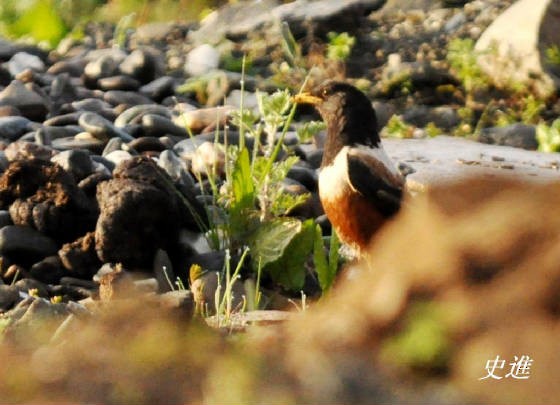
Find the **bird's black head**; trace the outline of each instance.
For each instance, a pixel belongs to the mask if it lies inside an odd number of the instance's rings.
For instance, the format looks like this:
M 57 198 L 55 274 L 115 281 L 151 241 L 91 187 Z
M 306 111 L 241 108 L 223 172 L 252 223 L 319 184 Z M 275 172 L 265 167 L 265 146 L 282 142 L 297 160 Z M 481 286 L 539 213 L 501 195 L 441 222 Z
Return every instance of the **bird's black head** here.
M 366 145 L 373 147 L 377 146 L 380 142 L 377 126 L 377 121 L 375 112 L 370 101 L 365 94 L 352 85 L 343 82 L 327 81 L 310 93 L 304 93 L 295 97 L 296 102 L 313 104 L 327 125 L 327 140 L 323 160 L 323 164 L 331 162 L 339 151 L 345 146 Z

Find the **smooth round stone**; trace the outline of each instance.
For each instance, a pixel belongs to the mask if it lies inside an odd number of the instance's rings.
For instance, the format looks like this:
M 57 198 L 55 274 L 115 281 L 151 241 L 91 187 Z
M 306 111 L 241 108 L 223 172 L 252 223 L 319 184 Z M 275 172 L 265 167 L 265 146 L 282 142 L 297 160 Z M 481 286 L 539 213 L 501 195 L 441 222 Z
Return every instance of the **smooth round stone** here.
M 171 118 L 171 112 L 168 107 L 163 106 L 154 104 L 145 104 L 143 105 L 137 105 L 129 108 L 123 112 L 115 119 L 114 124 L 116 127 L 121 128 L 131 124 L 140 123 L 143 115 L 148 114 L 160 115 L 167 118 Z
M 150 22 L 142 25 L 137 28 L 133 35 L 136 40 L 141 43 L 147 43 L 160 42 L 165 41 L 167 37 L 171 35 L 177 24 L 173 22 Z
M 315 170 L 309 168 L 298 166 L 294 166 L 287 172 L 287 178 L 293 179 L 301 184 L 311 191 L 315 191 L 317 188 L 318 180 L 318 176 Z
M 9 225 L 13 225 L 13 223 L 10 215 L 8 210 L 0 210 L 0 229 L 4 227 Z
M 139 81 L 129 76 L 120 75 L 103 78 L 98 80 L 98 84 L 99 88 L 106 91 L 111 90 L 116 90 L 135 91 L 139 89 L 141 85 Z
M 0 137 L 8 139 L 9 141 L 13 141 L 17 139 L 29 130 L 30 120 L 24 117 L 16 116 L 11 116 L 9 117 L 0 117 Z
M 36 72 L 44 72 L 46 67 L 43 61 L 38 56 L 34 55 L 24 52 L 18 52 L 9 59 L 8 64 L 8 70 L 13 78 L 27 69 L 30 69 Z
M 102 182 L 108 180 L 112 178 L 111 173 L 115 166 L 112 162 L 106 160 L 103 164 L 95 162 L 97 166 L 101 166 L 102 170 L 97 169 L 94 173 L 87 177 L 83 179 L 78 183 L 78 187 L 88 196 L 95 197 L 97 185 Z
M 114 138 L 109 139 L 104 149 L 103 148 L 102 156 L 104 156 L 113 151 L 118 150 L 122 150 L 123 145 L 124 143 L 122 139 L 117 137 L 112 137 Z
M 129 91 L 113 90 L 109 90 L 104 95 L 104 100 L 113 105 L 123 104 L 132 106 L 136 105 L 147 104 L 153 103 L 153 101 L 147 97 L 144 96 L 139 93 Z
M 218 175 L 223 175 L 225 168 L 225 162 L 226 156 L 222 145 L 207 141 L 203 143 L 197 148 L 192 156 L 191 163 L 191 169 L 194 175 L 207 175 L 211 169 L 211 171 L 215 171 Z
M 18 289 L 12 285 L 0 285 L 0 309 L 3 312 L 8 310 L 12 308 L 17 302 L 21 300 Z
M 186 160 L 190 160 L 194 154 L 196 148 L 208 139 L 201 138 L 201 135 L 193 138 L 188 138 L 178 142 L 174 145 L 173 150 L 181 159 Z
M 84 150 L 75 149 L 73 150 L 67 150 L 59 153 L 51 158 L 51 162 L 56 163 L 68 172 L 72 174 L 75 180 L 78 182 L 93 173 L 94 169 L 94 166 L 89 153 Z
M 135 150 L 140 153 L 148 151 L 153 151 L 160 152 L 166 149 L 165 145 L 156 137 L 145 136 L 143 137 L 137 138 L 127 144 L 128 148 L 131 148 Z
M 100 99 L 96 98 L 86 98 L 81 100 L 72 102 L 70 105 L 77 111 L 82 111 L 99 112 L 105 109 L 111 109 L 112 105 Z
M 56 62 L 47 69 L 47 74 L 58 75 L 66 73 L 73 77 L 80 77 L 84 72 L 87 61 L 80 58 L 75 58 L 77 59 L 64 60 Z
M 160 101 L 166 97 L 174 94 L 175 80 L 172 76 L 162 76 L 146 84 L 139 89 L 140 93 L 156 101 Z
M 182 137 L 188 136 L 188 133 L 185 128 L 178 125 L 170 119 L 167 118 L 160 115 L 151 114 L 147 114 L 142 117 L 142 126 L 144 130 L 147 135 L 157 136 L 170 135 Z
M 230 112 L 235 109 L 231 106 L 222 106 L 218 107 L 205 108 L 188 111 L 183 112 L 177 116 L 172 117 L 177 126 L 188 126 L 193 132 L 198 133 L 202 131 L 205 128 L 212 126 L 218 125 L 222 127 L 226 124 Z
M 187 187 L 191 188 L 195 186 L 195 182 L 192 176 L 186 169 L 186 164 L 171 150 L 165 150 L 160 153 L 158 160 L 158 166 L 164 169 L 167 173 L 174 181 Z
M 110 48 L 102 48 L 90 50 L 83 57 L 89 62 L 91 62 L 103 58 L 108 57 L 114 60 L 118 65 L 126 58 L 127 54 L 124 50 L 119 47 L 112 47 Z
M 26 226 L 9 225 L 0 229 L 0 254 L 4 255 L 17 256 L 28 255 L 41 258 L 56 254 L 58 250 L 56 242 L 33 228 Z
M 61 260 L 57 255 L 47 257 L 40 261 L 32 265 L 29 271 L 29 275 L 34 279 L 48 284 L 59 284 L 60 278 L 68 273 L 62 266 Z
M 106 55 L 90 62 L 85 66 L 84 71 L 84 76 L 91 81 L 96 81 L 100 79 L 105 77 L 109 77 L 117 74 L 118 70 L 118 63 L 114 60 L 112 56 Z
M 105 142 L 90 136 L 87 138 L 70 137 L 55 139 L 52 142 L 52 147 L 58 150 L 83 149 L 86 149 L 94 153 L 100 154 L 104 147 Z
M 72 137 L 83 131 L 81 127 L 77 125 L 65 125 L 67 126 L 53 127 L 45 126 L 41 128 L 36 131 L 36 141 L 38 136 L 42 137 L 50 140 L 67 137 Z
M 163 61 L 158 61 L 157 56 L 143 49 L 137 49 L 128 55 L 120 65 L 120 71 L 124 74 L 136 79 L 143 83 L 147 83 L 155 79 L 155 78 L 163 69 Z
M 0 92 L 0 105 L 10 105 L 18 108 L 25 117 L 38 122 L 43 121 L 48 111 L 46 100 L 37 93 L 29 89 L 20 81 L 14 79 L 6 88 Z
M 31 131 L 30 131 L 28 132 L 27 132 L 23 135 L 16 141 L 20 141 L 29 142 L 31 143 L 34 142 L 35 138 L 35 132 Z
M 34 141 L 35 143 L 42 146 L 50 146 L 52 141 L 52 139 L 48 134 L 48 133 L 40 129 L 36 131 L 35 130 Z
M 536 126 L 517 123 L 504 127 L 497 127 L 483 128 L 477 140 L 482 143 L 509 146 L 530 150 L 536 150 L 538 147 L 538 142 L 536 136 Z
M 74 112 L 58 115 L 50 118 L 44 121 L 43 124 L 45 126 L 54 127 L 61 126 L 74 125 L 78 125 L 79 117 L 85 112 L 81 111 Z
M 132 156 L 128 151 L 120 150 L 116 150 L 104 155 L 104 158 L 111 162 L 116 166 L 117 166 L 122 162 L 128 160 L 132 158 Z
M 105 141 L 112 137 L 117 136 L 127 142 L 135 139 L 121 129 L 115 127 L 110 121 L 95 113 L 91 112 L 87 112 L 80 116 L 79 121 L 80 126 L 96 138 L 100 140 Z
M 207 44 L 203 44 L 194 48 L 194 49 L 189 52 L 186 58 L 185 69 L 186 73 L 192 76 L 200 76 L 218 68 L 220 59 L 220 53 L 213 47 Z
M 299 144 L 294 149 L 297 155 L 303 159 L 307 164 L 309 164 L 311 168 L 316 169 L 320 167 L 322 159 L 323 152 L 323 148 L 318 148 L 314 145 L 310 144 Z
M 9 162 L 7 159 L 4 151 L 0 151 L 0 172 L 4 172 L 7 168 L 9 166 Z

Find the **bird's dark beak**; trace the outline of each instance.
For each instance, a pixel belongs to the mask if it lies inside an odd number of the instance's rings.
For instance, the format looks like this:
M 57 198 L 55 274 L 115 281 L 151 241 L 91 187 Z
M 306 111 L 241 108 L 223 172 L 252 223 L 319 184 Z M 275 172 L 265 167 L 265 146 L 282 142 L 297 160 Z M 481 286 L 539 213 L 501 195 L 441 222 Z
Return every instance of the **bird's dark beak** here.
M 309 104 L 316 105 L 321 104 L 323 100 L 320 97 L 314 96 L 310 93 L 306 92 L 302 93 L 300 93 L 292 97 L 292 102 L 299 104 Z

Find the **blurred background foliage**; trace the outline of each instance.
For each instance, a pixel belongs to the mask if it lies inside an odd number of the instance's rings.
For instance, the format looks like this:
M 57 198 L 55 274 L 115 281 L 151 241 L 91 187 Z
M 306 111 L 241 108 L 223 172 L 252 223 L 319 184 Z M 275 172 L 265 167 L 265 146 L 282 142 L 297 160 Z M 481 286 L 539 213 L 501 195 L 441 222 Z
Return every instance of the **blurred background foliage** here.
M 132 15 L 135 25 L 157 21 L 178 21 L 189 22 L 198 20 L 220 5 L 229 0 L 0 0 L 0 35 L 12 39 L 18 38 L 37 43 L 47 47 L 53 47 L 70 32 L 80 36 L 81 29 L 88 21 L 101 21 L 117 23 L 123 18 Z

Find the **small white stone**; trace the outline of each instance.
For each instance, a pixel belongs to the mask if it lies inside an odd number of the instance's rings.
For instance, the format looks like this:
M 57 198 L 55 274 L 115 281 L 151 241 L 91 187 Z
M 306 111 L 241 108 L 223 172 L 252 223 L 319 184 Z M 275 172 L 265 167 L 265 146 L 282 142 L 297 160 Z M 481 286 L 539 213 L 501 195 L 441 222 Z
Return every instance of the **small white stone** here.
M 192 76 L 200 76 L 218 68 L 219 64 L 220 56 L 219 52 L 213 47 L 207 44 L 203 44 L 195 48 L 189 52 L 186 58 L 185 69 L 186 73 Z

